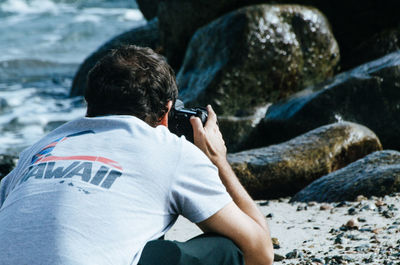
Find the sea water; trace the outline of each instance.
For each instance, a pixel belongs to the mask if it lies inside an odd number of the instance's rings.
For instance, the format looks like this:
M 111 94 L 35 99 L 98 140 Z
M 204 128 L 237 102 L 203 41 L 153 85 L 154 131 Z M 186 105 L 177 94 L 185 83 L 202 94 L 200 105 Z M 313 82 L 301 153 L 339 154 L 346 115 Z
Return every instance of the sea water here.
M 82 97 L 69 98 L 68 96 L 73 77 L 78 68 L 80 63 L 106 41 L 119 34 L 145 23 L 144 19 L 134 0 L 0 0 L 0 153 L 16 154 L 39 139 L 54 128 L 70 120 L 83 116 L 85 112 L 85 105 Z

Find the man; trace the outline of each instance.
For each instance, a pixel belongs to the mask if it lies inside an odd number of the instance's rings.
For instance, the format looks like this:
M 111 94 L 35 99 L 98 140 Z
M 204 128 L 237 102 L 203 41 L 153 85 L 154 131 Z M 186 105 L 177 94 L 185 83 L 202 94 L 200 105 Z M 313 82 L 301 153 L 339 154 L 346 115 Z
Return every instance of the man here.
M 226 159 L 226 148 L 216 122 L 216 116 L 211 107 L 207 106 L 209 117 L 204 127 L 198 118 L 192 117 L 190 121 L 193 128 L 195 145 L 170 133 L 167 128 L 169 112 L 178 95 L 173 72 L 163 58 L 147 48 L 128 46 L 110 52 L 89 73 L 85 98 L 87 102 L 87 116 L 70 122 L 58 128 L 21 153 L 18 166 L 1 181 L 0 196 L 0 264 L 14 265 L 27 264 L 154 264 L 238 264 L 241 260 L 241 254 L 219 253 L 219 249 L 226 251 L 231 240 L 242 250 L 246 265 L 271 264 L 273 259 L 272 246 L 267 225 L 263 216 L 237 179 Z M 198 225 L 202 230 L 213 234 L 182 243 L 167 241 L 156 241 L 173 225 L 178 215 L 182 215 Z M 206 258 L 215 255 L 214 263 Z

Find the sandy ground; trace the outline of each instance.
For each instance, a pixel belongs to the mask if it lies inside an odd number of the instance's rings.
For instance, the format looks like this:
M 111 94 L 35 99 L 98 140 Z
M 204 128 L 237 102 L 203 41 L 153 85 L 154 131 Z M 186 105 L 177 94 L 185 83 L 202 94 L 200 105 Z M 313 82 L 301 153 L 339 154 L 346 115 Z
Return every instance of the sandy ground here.
M 385 264 L 400 265 L 400 193 L 380 198 L 373 197 L 369 199 L 359 197 L 357 202 L 334 203 L 289 203 L 289 198 L 267 201 L 256 201 L 262 212 L 267 218 L 272 237 L 277 239 L 275 246 L 276 259 L 284 259 L 273 264 Z M 180 241 L 184 241 L 202 232 L 197 227 L 184 218 L 179 218 L 177 222 L 167 234 L 166 238 Z

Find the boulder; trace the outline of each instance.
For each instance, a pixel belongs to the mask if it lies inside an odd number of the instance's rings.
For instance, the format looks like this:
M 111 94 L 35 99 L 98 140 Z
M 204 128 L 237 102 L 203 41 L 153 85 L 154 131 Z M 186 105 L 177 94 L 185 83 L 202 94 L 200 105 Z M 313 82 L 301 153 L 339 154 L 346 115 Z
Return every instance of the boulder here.
M 325 202 L 355 201 L 360 194 L 367 197 L 374 196 L 382 197 L 395 192 L 400 192 L 400 152 L 389 150 L 385 150 L 373 153 L 341 169 L 324 176 L 313 182 L 294 196 L 290 201 L 299 201 L 306 202 L 310 201 Z
M 400 8 L 400 1 L 389 1 L 365 0 L 361 2 L 358 0 L 326 0 L 322 1 L 318 0 L 299 0 L 304 4 L 313 6 L 317 8 L 326 15 L 332 26 L 333 33 L 339 45 L 341 53 L 341 69 L 348 70 L 368 61 L 362 61 L 353 63 L 355 49 L 363 42 L 383 30 L 398 26 L 399 21 L 398 16 L 398 11 Z M 388 51 L 381 56 L 391 53 Z M 366 50 L 367 54 L 370 51 Z
M 241 147 L 243 149 L 265 146 L 285 141 L 320 126 L 340 120 L 345 120 L 365 125 L 376 133 L 385 149 L 400 149 L 400 52 L 395 52 L 377 60 L 361 66 L 351 71 L 340 74 L 328 82 L 323 83 L 305 90 L 280 103 L 273 105 L 269 108 L 265 117 Z
M 390 1 L 364 0 L 361 4 L 359 0 L 308 0 L 250 0 L 246 1 L 234 0 L 222 0 L 218 1 L 208 0 L 196 1 L 198 0 L 174 0 L 160 1 L 158 7 L 158 17 L 160 20 L 160 32 L 163 45 L 166 49 L 166 54 L 169 61 L 177 70 L 183 59 L 187 45 L 190 39 L 197 29 L 205 25 L 224 14 L 241 7 L 251 5 L 263 3 L 286 4 L 297 4 L 315 7 L 326 15 L 332 26 L 333 32 L 340 46 L 343 65 L 347 69 L 356 66 L 349 64 L 353 56 L 354 48 L 371 36 L 385 29 L 397 26 L 398 22 L 398 11 L 400 7 L 400 1 Z
M 228 160 L 239 179 L 246 189 L 254 199 L 268 199 L 293 195 L 313 181 L 327 174 L 343 167 L 354 161 L 382 148 L 379 140 L 373 132 L 364 126 L 353 123 L 344 122 L 327 125 L 316 129 L 282 144 L 256 149 L 249 150 L 228 155 Z
M 17 162 L 17 157 L 12 155 L 1 154 L 0 157 L 0 180 L 4 177 L 16 166 Z
M 359 65 L 363 63 L 372 61 L 382 57 L 390 53 L 400 50 L 400 27 L 396 27 L 398 28 L 386 29 L 374 35 L 368 39 L 364 41 L 359 45 L 353 49 L 352 57 L 348 59 L 348 64 L 353 65 Z
M 181 98 L 187 106 L 204 106 L 211 103 L 218 115 L 248 116 L 253 114 L 255 107 L 283 98 L 309 85 L 317 83 L 332 76 L 339 59 L 339 52 L 337 44 L 330 30 L 329 24 L 323 15 L 315 9 L 296 5 L 256 5 L 234 11 L 214 21 L 196 32 L 189 45 L 184 62 L 177 76 L 177 80 Z
M 98 60 L 104 56 L 107 52 L 120 46 L 135 44 L 133 45 L 144 46 L 149 47 L 156 51 L 160 52 L 162 50 L 159 43 L 158 24 L 158 20 L 154 19 L 146 24 L 133 29 L 129 31 L 115 37 L 103 45 L 96 51 L 87 58 L 85 60 L 81 65 L 75 75 L 72 86 L 70 92 L 70 96 L 79 96 L 83 95 L 86 87 L 87 75 L 90 69 L 95 65 Z
M 157 16 L 158 6 L 158 4 L 159 0 L 136 0 L 137 6 L 138 4 L 139 9 L 147 20 L 151 20 Z
M 250 133 L 254 130 L 261 119 L 263 119 L 270 104 L 266 104 L 268 105 L 261 106 L 257 108 L 253 115 L 237 117 L 238 116 L 219 116 L 218 118 L 219 128 L 222 133 L 228 152 L 234 152 L 238 151 L 239 146 L 238 144 L 248 137 Z
M 158 4 L 158 11 L 157 16 L 160 21 L 160 36 L 161 42 L 166 52 L 166 56 L 170 65 L 176 70 L 180 67 L 188 44 L 192 36 L 196 30 L 222 15 L 245 5 L 247 4 L 243 1 L 235 0 L 222 0 L 216 1 L 204 0 L 200 1 L 190 0 L 172 0 L 164 1 L 160 0 Z

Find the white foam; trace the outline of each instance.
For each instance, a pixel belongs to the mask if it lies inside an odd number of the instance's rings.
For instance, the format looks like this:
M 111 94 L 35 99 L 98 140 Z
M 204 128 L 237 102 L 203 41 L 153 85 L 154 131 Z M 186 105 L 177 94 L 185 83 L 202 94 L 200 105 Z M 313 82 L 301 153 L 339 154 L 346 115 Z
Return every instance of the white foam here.
M 66 122 L 85 115 L 85 106 L 76 107 L 72 106 L 76 98 L 52 98 L 48 96 L 42 96 L 39 88 L 21 88 L 20 85 L 8 86 L 5 91 L 0 91 L 0 98 L 6 99 L 9 107 L 5 112 L 0 115 L 0 153 L 4 153 L 9 149 L 17 150 L 27 146 L 33 143 L 42 137 L 46 133 L 45 128 L 51 122 Z M 57 92 L 57 87 L 51 90 L 55 93 Z
M 5 12 L 25 14 L 42 13 L 47 12 L 54 13 L 58 12 L 59 8 L 56 4 L 49 0 L 34 0 L 30 1 L 22 0 L 6 0 L 5 2 L 0 5 L 1 10 Z
M 122 18 L 124 19 L 122 20 L 133 21 L 139 21 L 144 19 L 143 15 L 139 10 L 135 9 L 128 9 L 124 14 Z
M 82 23 L 83 22 L 100 23 L 102 21 L 101 16 L 92 14 L 80 14 L 74 18 L 74 22 Z

